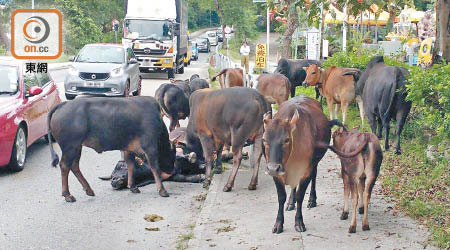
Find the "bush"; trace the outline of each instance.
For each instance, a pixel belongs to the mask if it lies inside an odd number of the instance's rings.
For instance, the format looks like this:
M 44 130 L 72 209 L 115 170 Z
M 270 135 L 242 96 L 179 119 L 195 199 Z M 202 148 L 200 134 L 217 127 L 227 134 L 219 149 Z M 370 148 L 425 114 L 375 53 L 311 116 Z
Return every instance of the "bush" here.
M 431 135 L 436 136 L 441 139 L 450 139 L 450 64 L 443 64 L 441 65 L 434 65 L 433 67 L 426 69 L 418 68 L 420 67 L 411 68 L 407 86 L 409 90 L 408 99 L 411 100 L 416 107 L 416 112 L 423 113 L 423 119 L 418 120 L 421 127 L 429 131 Z

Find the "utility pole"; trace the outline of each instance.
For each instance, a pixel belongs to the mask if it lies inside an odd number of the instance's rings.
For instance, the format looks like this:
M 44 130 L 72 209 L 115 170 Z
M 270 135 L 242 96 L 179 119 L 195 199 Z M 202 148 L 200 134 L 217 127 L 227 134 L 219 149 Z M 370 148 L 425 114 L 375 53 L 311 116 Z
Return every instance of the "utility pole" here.
M 32 7 L 30 8 L 34 9 L 34 0 L 32 0 Z
M 266 34 L 266 61 L 265 68 L 266 72 L 269 72 L 269 64 L 270 52 L 269 48 L 270 30 L 270 15 L 269 6 L 267 6 L 267 11 Z
M 342 47 L 343 51 L 346 51 L 347 32 L 347 1 L 344 6 L 344 10 L 343 11 L 344 15 L 343 26 L 343 45 Z

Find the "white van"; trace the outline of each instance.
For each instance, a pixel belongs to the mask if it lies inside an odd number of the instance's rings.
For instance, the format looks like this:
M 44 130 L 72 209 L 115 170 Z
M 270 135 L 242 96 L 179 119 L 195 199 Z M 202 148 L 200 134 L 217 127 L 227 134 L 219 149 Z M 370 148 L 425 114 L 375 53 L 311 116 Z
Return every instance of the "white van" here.
M 209 41 L 211 46 L 216 46 L 218 43 L 218 39 L 217 35 L 215 31 L 210 31 L 206 32 L 206 35 Z

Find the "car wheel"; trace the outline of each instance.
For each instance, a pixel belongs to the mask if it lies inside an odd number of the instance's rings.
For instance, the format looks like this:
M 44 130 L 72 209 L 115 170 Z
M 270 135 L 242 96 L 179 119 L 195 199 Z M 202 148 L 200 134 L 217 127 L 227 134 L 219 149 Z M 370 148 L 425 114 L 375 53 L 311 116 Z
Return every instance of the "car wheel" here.
M 133 96 L 140 96 L 141 94 L 141 90 L 142 80 L 143 79 L 139 78 L 136 91 L 133 92 Z
M 124 97 L 128 97 L 130 93 L 130 83 L 128 80 L 125 86 L 123 95 Z
M 25 163 L 26 159 L 27 147 L 27 140 L 25 130 L 22 126 L 19 126 L 18 130 L 17 130 L 12 152 L 9 167 L 11 171 L 16 172 L 22 171 L 24 168 Z
M 67 94 L 66 92 L 65 96 L 67 100 L 73 100 L 76 96 L 77 95 Z
M 174 79 L 175 77 L 175 71 L 172 67 L 172 69 L 168 69 L 168 79 Z

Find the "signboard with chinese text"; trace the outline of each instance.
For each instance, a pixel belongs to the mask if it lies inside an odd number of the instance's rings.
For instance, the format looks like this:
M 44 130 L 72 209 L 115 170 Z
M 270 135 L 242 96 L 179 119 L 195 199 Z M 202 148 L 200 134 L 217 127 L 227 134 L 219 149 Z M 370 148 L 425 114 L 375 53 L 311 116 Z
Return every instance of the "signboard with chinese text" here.
M 265 68 L 266 64 L 266 44 L 256 44 L 255 59 L 255 68 Z

